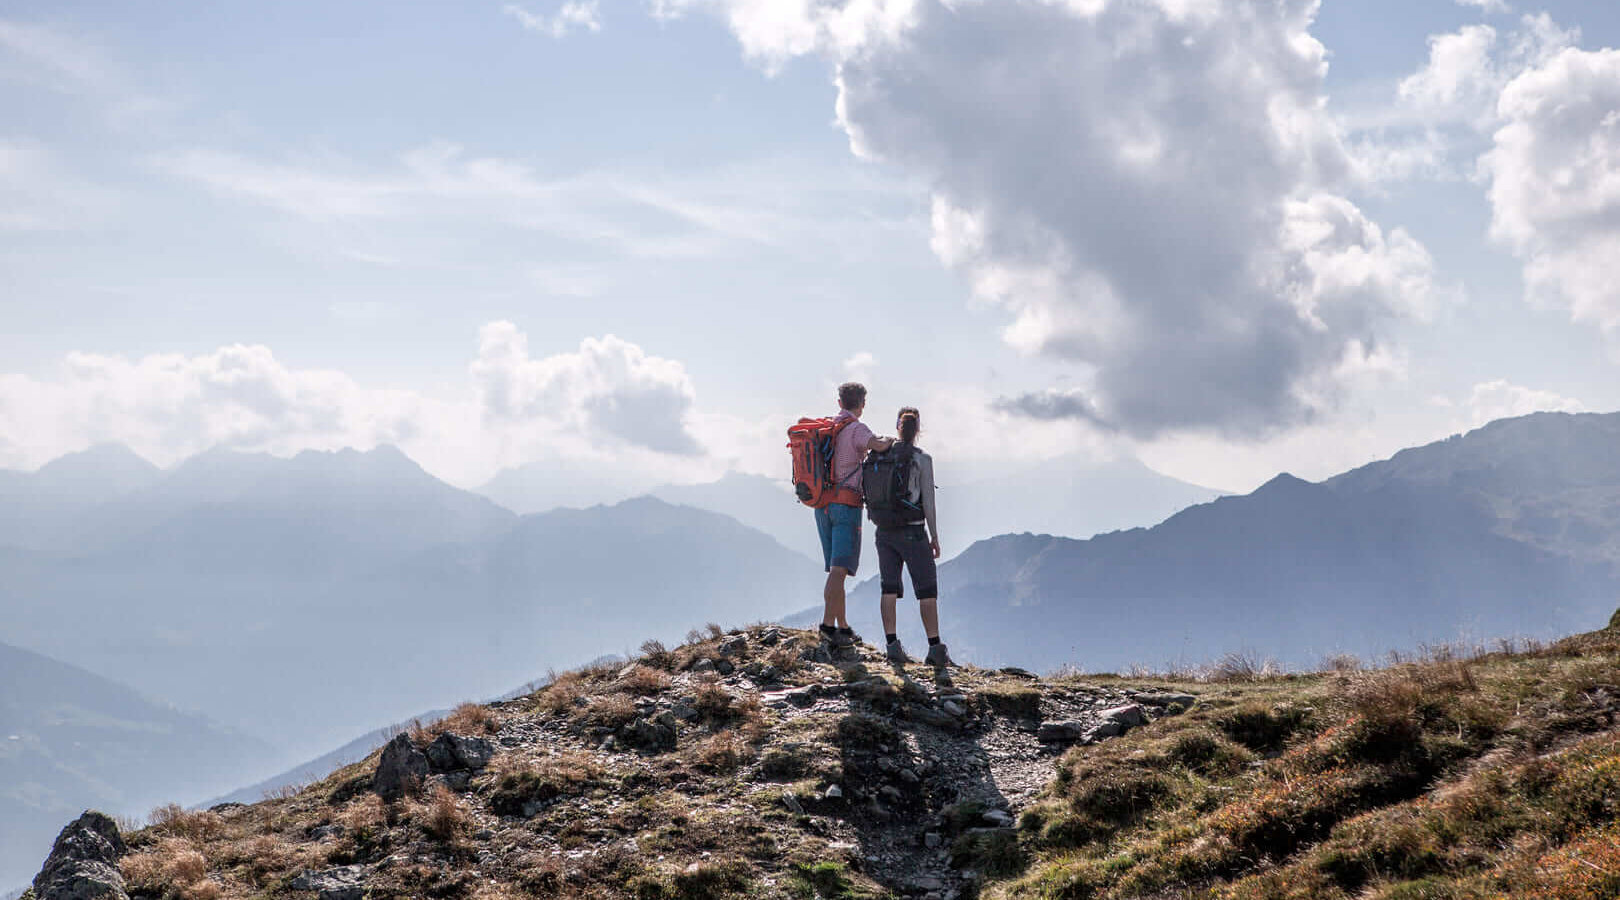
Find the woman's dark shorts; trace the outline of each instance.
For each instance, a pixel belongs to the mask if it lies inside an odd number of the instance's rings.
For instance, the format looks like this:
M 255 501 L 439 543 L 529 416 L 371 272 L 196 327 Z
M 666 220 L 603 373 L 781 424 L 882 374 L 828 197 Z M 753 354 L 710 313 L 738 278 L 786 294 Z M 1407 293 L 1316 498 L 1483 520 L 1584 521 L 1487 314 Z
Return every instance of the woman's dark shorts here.
M 904 596 L 902 580 L 902 566 L 909 571 L 917 600 L 935 599 L 938 595 L 936 564 L 925 526 L 919 524 L 893 529 L 876 529 L 876 547 L 879 560 L 881 592 L 886 595 Z

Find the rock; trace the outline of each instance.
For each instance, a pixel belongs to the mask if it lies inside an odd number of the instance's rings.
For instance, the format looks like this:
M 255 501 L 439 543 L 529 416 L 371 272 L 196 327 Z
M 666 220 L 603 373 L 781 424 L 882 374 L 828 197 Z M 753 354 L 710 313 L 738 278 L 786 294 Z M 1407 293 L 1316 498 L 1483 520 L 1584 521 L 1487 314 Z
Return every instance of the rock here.
M 804 661 L 813 663 L 832 664 L 834 660 L 828 646 L 824 643 L 819 643 L 808 647 L 801 651 L 799 658 Z
M 782 636 L 780 631 L 775 628 L 767 628 L 758 636 L 758 642 L 764 646 L 774 646 L 780 642 Z
M 716 665 L 713 660 L 706 658 L 701 658 L 692 664 L 689 671 L 696 673 L 716 672 Z
M 949 715 L 960 718 L 966 715 L 966 709 L 956 701 L 952 700 L 947 700 L 942 703 L 942 709 Z
M 780 681 L 780 671 L 773 665 L 766 664 L 760 669 L 755 677 L 759 682 L 766 683 L 775 683 Z
M 427 756 L 414 745 L 408 734 L 402 732 L 394 737 L 384 748 L 373 782 L 373 790 L 386 800 L 398 800 L 408 791 L 413 790 L 430 771 L 430 766 Z
M 931 849 L 938 849 L 943 844 L 943 838 L 941 834 L 937 832 L 929 832 L 924 835 L 924 843 L 926 848 Z
M 998 673 L 1027 680 L 1038 680 L 1038 676 L 1028 670 L 1014 666 L 1007 666 L 999 669 Z
M 996 828 L 1009 828 L 1013 826 L 1015 822 L 1014 818 L 1008 811 L 1000 809 L 992 809 L 983 813 L 981 817 L 988 824 Z
M 1183 710 L 1190 708 L 1196 703 L 1197 699 L 1194 695 L 1177 693 L 1155 693 L 1139 693 L 1135 699 L 1142 704 L 1162 708 L 1178 706 Z
M 679 721 L 690 721 L 699 718 L 701 715 L 697 709 L 685 702 L 677 702 L 671 707 L 670 714 Z
M 1117 721 L 1108 720 L 1100 723 L 1086 731 L 1082 738 L 1088 741 L 1095 741 L 1118 736 L 1124 733 L 1125 727 Z
M 678 735 L 678 722 L 670 712 L 664 712 L 650 717 L 640 717 L 623 727 L 618 736 L 621 741 L 637 749 L 650 752 L 661 752 L 675 749 Z
M 735 670 L 735 665 L 729 660 L 723 658 L 714 661 L 714 665 L 715 669 L 720 675 L 725 676 L 731 675 Z
M 128 900 L 124 881 L 118 867 L 118 860 L 128 852 L 114 820 L 100 812 L 87 811 L 60 832 L 41 870 L 33 881 L 33 892 L 37 900 L 91 900 L 96 897 L 111 900 Z
M 486 738 L 463 736 L 447 732 L 442 734 L 427 748 L 426 755 L 431 768 L 438 772 L 462 770 L 480 770 L 487 766 L 494 755 L 496 749 L 494 744 Z
M 306 871 L 292 879 L 289 885 L 293 890 L 315 892 L 319 900 L 363 900 L 366 888 L 365 882 L 366 868 L 361 865 L 347 865 L 321 871 Z
M 785 699 L 797 707 L 804 708 L 814 704 L 817 692 L 815 684 L 788 690 L 784 695 Z
M 783 804 L 793 813 L 800 816 L 806 815 L 806 812 L 799 800 L 792 793 L 785 793 L 782 797 Z
M 716 651 L 723 657 L 731 657 L 744 653 L 747 648 L 747 641 L 745 636 L 740 634 L 730 636 L 720 641 Z
M 905 707 L 904 713 L 912 720 L 939 728 L 955 728 L 958 724 L 956 718 L 943 711 L 924 706 Z
M 1084 723 L 1073 721 L 1043 722 L 1036 733 L 1039 741 L 1047 743 L 1065 743 L 1079 740 L 1086 733 L 1087 727 Z
M 911 885 L 912 889 L 916 891 L 938 891 L 944 889 L 944 883 L 941 879 L 931 876 L 923 876 L 912 880 Z
M 837 784 L 832 784 L 827 787 L 824 793 L 824 797 L 829 800 L 834 799 L 840 799 L 844 796 L 844 792 L 841 786 Z
M 1100 714 L 1105 720 L 1114 722 L 1126 729 L 1147 724 L 1147 718 L 1141 705 L 1134 703 L 1103 710 Z

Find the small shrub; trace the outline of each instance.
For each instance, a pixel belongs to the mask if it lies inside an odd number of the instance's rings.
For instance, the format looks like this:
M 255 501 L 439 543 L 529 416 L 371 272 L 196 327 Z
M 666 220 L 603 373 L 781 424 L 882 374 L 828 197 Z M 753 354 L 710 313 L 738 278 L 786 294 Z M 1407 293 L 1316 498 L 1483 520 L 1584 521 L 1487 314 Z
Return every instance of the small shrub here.
M 688 752 L 689 759 L 695 767 L 707 773 L 723 775 L 735 772 L 743 761 L 742 742 L 729 732 L 723 732 L 708 737 L 693 745 Z
M 993 878 L 1007 878 L 1021 873 L 1027 865 L 1027 860 L 1019 844 L 1017 833 L 1010 829 L 973 830 L 956 838 L 952 845 L 951 854 L 952 865 L 957 868 L 971 868 Z
M 434 734 L 446 732 L 473 736 L 484 735 L 488 736 L 496 734 L 502 725 L 502 719 L 496 711 L 484 705 L 468 702 L 459 705 L 444 718 L 430 726 L 429 731 Z
M 899 733 L 896 727 L 886 719 L 858 713 L 852 713 L 841 717 L 836 726 L 835 735 L 836 742 L 846 750 L 864 749 L 868 750 L 891 746 L 898 741 Z
M 582 752 L 559 754 L 532 760 L 516 760 L 501 756 L 490 801 L 491 808 L 500 815 L 521 815 L 525 806 L 531 803 L 544 803 L 561 796 L 579 793 L 596 783 L 603 776 L 603 769 L 590 754 Z
M 640 645 L 641 661 L 644 666 L 663 671 L 670 671 L 674 669 L 677 660 L 675 654 L 670 651 L 661 641 L 649 639 Z
M 443 784 L 438 784 L 434 789 L 430 797 L 416 809 L 416 817 L 427 834 L 443 843 L 452 843 L 471 830 L 473 819 L 460 799 Z
M 587 725 L 616 729 L 630 722 L 636 717 L 637 711 L 635 704 L 630 698 L 620 694 L 604 694 L 590 699 L 578 716 Z
M 210 811 L 196 810 L 187 810 L 176 804 L 168 804 L 152 811 L 149 818 L 151 826 L 168 835 L 187 839 L 199 843 L 214 839 L 221 834 L 224 828 L 224 822 L 219 815 Z
M 669 688 L 672 683 L 670 676 L 659 668 L 639 664 L 632 667 L 617 679 L 617 688 L 630 694 L 644 696 L 657 694 Z
M 761 776 L 768 780 L 778 782 L 789 782 L 803 777 L 810 771 L 810 762 L 803 754 L 792 748 L 774 748 L 769 750 L 761 757 L 760 764 Z
M 1236 706 L 1222 713 L 1216 720 L 1216 725 L 1233 741 L 1255 752 L 1271 753 L 1280 751 L 1289 740 L 1304 727 L 1310 715 L 1304 708 L 1285 705 L 1271 706 L 1256 701 Z
M 219 885 L 208 878 L 208 862 L 189 839 L 172 837 L 162 839 L 152 849 L 127 855 L 118 863 L 121 873 L 130 887 L 139 892 L 182 900 L 215 900 L 221 893 Z
M 693 707 L 703 716 L 713 719 L 725 718 L 731 714 L 735 699 L 729 691 L 714 678 L 706 678 L 698 682 Z

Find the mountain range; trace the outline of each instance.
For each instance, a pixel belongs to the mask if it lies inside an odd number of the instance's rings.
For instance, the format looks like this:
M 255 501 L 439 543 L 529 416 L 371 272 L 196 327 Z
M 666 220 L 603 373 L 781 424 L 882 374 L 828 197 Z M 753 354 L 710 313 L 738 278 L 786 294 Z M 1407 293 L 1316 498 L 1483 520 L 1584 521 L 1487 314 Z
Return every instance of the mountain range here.
M 1133 458 L 1101 462 L 1070 454 L 1032 465 L 1010 465 L 1006 471 L 987 479 L 961 481 L 953 478 L 947 461 L 936 460 L 937 497 L 945 556 L 950 557 L 977 541 L 1002 534 L 1028 532 L 1087 537 L 1107 531 L 1156 523 L 1184 508 L 1219 497 L 1222 492 L 1166 477 Z M 822 555 L 810 511 L 794 500 L 787 479 L 732 472 L 713 482 L 656 487 L 648 493 L 668 502 L 722 513 L 764 533 L 817 562 Z M 564 494 L 544 487 L 555 476 L 544 467 L 509 469 L 478 490 L 508 508 L 536 512 L 559 504 Z M 589 485 L 575 488 L 575 498 L 592 494 Z
M 1086 540 L 1032 534 L 1006 535 L 980 542 L 940 568 L 942 629 L 957 656 L 983 664 L 1076 665 L 1093 670 L 1200 663 L 1236 650 L 1301 666 L 1333 653 L 1376 654 L 1426 643 L 1556 634 L 1590 626 L 1613 608 L 1620 584 L 1620 415 L 1540 413 L 1488 425 L 1313 484 L 1284 473 L 1245 496 L 1224 497 L 1181 511 L 1158 525 L 1099 535 Z M 867 580 L 851 595 L 852 622 L 867 635 L 880 635 L 875 581 Z M 901 603 L 902 638 L 919 647 L 921 637 L 914 605 Z M 786 620 L 803 624 L 820 617 L 817 606 Z
M 241 773 L 265 765 L 274 755 L 268 744 L 194 714 L 187 714 L 92 673 L 8 644 L 0 644 L 0 781 L 0 885 L 19 884 L 37 868 L 60 823 L 91 806 L 119 815 L 142 816 L 158 804 L 175 801 L 195 802 L 241 780 Z

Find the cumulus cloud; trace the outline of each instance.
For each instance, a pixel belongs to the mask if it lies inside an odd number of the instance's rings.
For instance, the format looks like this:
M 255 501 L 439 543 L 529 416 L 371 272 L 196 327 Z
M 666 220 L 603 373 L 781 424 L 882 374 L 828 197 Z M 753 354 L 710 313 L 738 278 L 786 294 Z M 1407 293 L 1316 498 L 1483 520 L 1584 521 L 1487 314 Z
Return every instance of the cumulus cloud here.
M 601 30 L 598 0 L 570 0 L 562 5 L 555 14 L 548 16 L 534 13 L 516 4 L 508 4 L 503 7 L 503 12 L 519 21 L 525 29 L 548 35 L 556 39 L 561 39 L 576 31 L 597 32 Z
M 617 439 L 658 452 L 685 455 L 701 453 L 699 445 L 687 429 L 686 418 L 694 404 L 695 392 L 680 362 L 647 355 L 640 347 L 611 335 L 583 340 L 577 352 L 535 359 L 528 354 L 527 337 L 510 322 L 490 323 L 481 329 L 479 354 L 471 369 L 482 415 L 488 423 L 507 424 L 537 423 L 564 428 L 579 434 Z
M 1384 344 L 1393 320 L 1438 303 L 1426 252 L 1405 231 L 1383 231 L 1336 191 L 1351 175 L 1350 160 L 1322 106 L 1326 51 L 1310 34 L 1315 0 L 1236 0 L 1220 4 L 1102 0 L 943 3 L 938 0 L 772 3 L 761 0 L 664 0 L 661 10 L 709 9 L 725 17 L 748 55 L 769 65 L 802 53 L 822 52 L 836 64 L 837 114 L 856 155 L 900 165 L 933 186 L 933 250 L 969 282 L 976 297 L 1012 315 L 1004 336 L 1015 347 L 1070 363 L 1078 382 L 1061 403 L 1043 395 L 1009 399 L 1003 409 L 1087 415 L 1135 437 L 1194 427 L 1244 436 L 1309 420 L 1335 402 L 1334 374 L 1351 344 L 1367 348 Z
M 103 441 L 124 442 L 156 460 L 170 462 L 215 446 L 286 453 L 301 449 L 407 442 L 416 436 L 428 402 L 409 393 L 363 389 L 342 372 L 288 369 L 263 345 L 231 345 L 201 355 L 155 354 L 133 360 L 120 356 L 84 353 L 69 354 L 61 366 L 59 379 L 46 381 L 15 374 L 0 375 L 0 429 L 11 441 L 13 457 L 3 462 L 13 466 L 36 465 L 61 452 Z
M 1476 427 L 1492 420 L 1520 416 L 1540 411 L 1582 412 L 1587 408 L 1581 401 L 1549 391 L 1534 389 L 1499 380 L 1475 384 L 1465 406 L 1470 417 L 1469 427 Z
M 100 442 L 120 442 L 164 466 L 215 446 L 287 456 L 300 450 L 397 444 L 431 470 L 461 485 L 479 484 L 502 468 L 544 459 L 599 473 L 605 481 L 642 485 L 715 477 L 736 459 L 738 436 L 763 434 L 756 423 L 694 410 L 696 392 L 683 366 L 611 335 L 583 340 L 576 351 L 531 357 L 525 335 L 509 322 L 493 322 L 483 327 L 465 391 L 448 397 L 362 386 L 344 372 L 289 367 L 263 345 L 232 345 L 196 355 L 154 354 L 138 358 L 88 353 L 69 353 L 52 378 L 0 373 L 0 468 L 33 468 L 61 454 Z M 711 440 L 700 443 L 695 422 Z
M 1511 11 L 1511 6 L 1504 0 L 1455 0 L 1459 6 L 1478 8 L 1483 14 L 1504 14 Z
M 1481 171 L 1489 180 L 1488 194 L 1493 212 L 1491 235 L 1523 259 L 1527 299 L 1545 306 L 1567 308 L 1574 320 L 1594 324 L 1612 339 L 1620 339 L 1620 279 L 1615 278 L 1614 261 L 1620 258 L 1620 93 L 1620 50 L 1585 51 L 1567 47 L 1542 64 L 1515 76 L 1502 91 L 1497 107 L 1500 124 L 1493 136 L 1493 147 L 1481 158 Z

